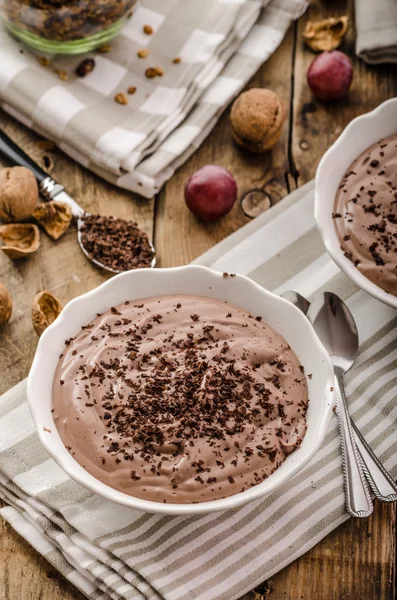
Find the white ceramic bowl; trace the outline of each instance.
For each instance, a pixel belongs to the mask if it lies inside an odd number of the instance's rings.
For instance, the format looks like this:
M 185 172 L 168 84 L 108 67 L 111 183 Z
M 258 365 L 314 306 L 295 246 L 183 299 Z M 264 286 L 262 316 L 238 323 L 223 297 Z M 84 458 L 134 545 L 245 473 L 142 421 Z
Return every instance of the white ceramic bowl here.
M 397 133 L 397 97 L 383 103 L 374 110 L 351 121 L 340 136 L 322 157 L 317 170 L 315 181 L 315 220 L 327 250 L 333 260 L 356 285 L 384 303 L 397 309 L 397 298 L 385 291 L 365 277 L 344 254 L 341 249 L 332 215 L 336 193 L 343 176 L 353 161 L 370 146 L 381 139 Z
M 83 486 L 111 501 L 150 513 L 160 513 L 176 515 L 199 514 L 232 509 L 268 494 L 287 481 L 306 465 L 320 447 L 330 421 L 334 404 L 333 383 L 333 369 L 329 358 L 306 317 L 289 302 L 267 291 L 244 276 L 226 277 L 219 273 L 200 266 L 188 266 L 170 269 L 145 269 L 127 272 L 114 277 L 97 288 L 71 301 L 63 310 L 60 316 L 44 333 L 40 339 L 28 380 L 28 402 L 39 437 L 46 450 L 68 475 Z M 65 340 L 75 335 L 98 314 L 127 300 L 135 300 L 158 295 L 176 293 L 201 295 L 227 301 L 245 308 L 252 313 L 260 316 L 285 337 L 296 353 L 305 369 L 305 373 L 313 374 L 308 384 L 310 402 L 307 417 L 308 428 L 301 447 L 289 456 L 278 470 L 263 482 L 243 492 L 224 499 L 194 504 L 164 504 L 132 497 L 108 486 L 96 479 L 78 464 L 65 448 L 54 424 L 51 412 L 52 388 L 54 373 Z

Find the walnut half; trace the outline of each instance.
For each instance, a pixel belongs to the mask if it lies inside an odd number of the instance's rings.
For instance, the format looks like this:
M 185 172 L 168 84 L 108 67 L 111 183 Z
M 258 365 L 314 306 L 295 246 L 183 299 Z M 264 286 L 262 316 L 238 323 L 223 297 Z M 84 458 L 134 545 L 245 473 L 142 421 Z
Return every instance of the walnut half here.
M 40 233 L 38 228 L 36 225 L 28 223 L 23 224 L 15 223 L 16 224 L 11 224 L 0 226 L 0 239 L 4 240 L 1 249 L 11 260 L 16 260 L 20 258 L 26 257 L 38 250 L 40 243 Z
M 334 50 L 340 45 L 348 29 L 349 19 L 346 15 L 339 17 L 333 17 L 315 22 L 307 21 L 303 36 L 308 46 L 313 50 L 317 52 Z
M 53 323 L 62 311 L 62 306 L 57 298 L 48 291 L 44 290 L 36 295 L 33 301 L 32 308 L 32 321 L 34 329 L 40 337 L 46 328 Z
M 67 204 L 56 201 L 52 201 L 47 203 L 42 203 L 37 206 L 33 213 L 33 217 L 52 239 L 55 240 L 59 239 L 66 231 L 71 223 L 72 217 L 71 209 Z

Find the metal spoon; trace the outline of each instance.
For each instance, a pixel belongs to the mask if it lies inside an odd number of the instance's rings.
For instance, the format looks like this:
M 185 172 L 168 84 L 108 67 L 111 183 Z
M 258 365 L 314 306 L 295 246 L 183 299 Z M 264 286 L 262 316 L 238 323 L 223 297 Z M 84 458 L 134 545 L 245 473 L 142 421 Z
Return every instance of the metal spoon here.
M 376 498 L 381 501 L 386 502 L 393 502 L 397 501 L 397 486 L 392 477 L 384 467 L 374 453 L 360 432 L 350 415 L 349 416 L 350 422 L 354 431 L 354 439 L 361 458 L 363 471 Z M 281 296 L 295 304 L 305 315 L 310 307 L 310 302 L 297 292 L 292 291 L 288 291 L 281 294 Z
M 373 504 L 371 499 L 369 487 L 365 478 L 348 413 L 347 403 L 343 386 L 343 376 L 354 363 L 358 349 L 358 333 L 353 319 L 350 313 L 338 297 L 333 294 L 326 292 L 316 296 L 307 313 L 308 317 L 325 348 L 328 352 L 333 363 L 335 376 L 336 406 L 341 444 L 346 503 L 347 511 L 354 517 L 368 517 L 373 511 Z
M 310 302 L 307 299 L 297 292 L 293 291 L 285 291 L 280 295 L 285 299 L 292 303 L 298 308 L 306 315 L 308 310 L 310 306 Z
M 91 257 L 88 253 L 82 242 L 81 235 L 81 228 L 84 222 L 84 217 L 90 216 L 90 213 L 85 212 L 83 208 L 65 192 L 64 187 L 56 182 L 0 129 L 0 153 L 3 157 L 14 165 L 26 167 L 32 171 L 38 183 L 40 192 L 46 201 L 56 200 L 68 205 L 71 209 L 72 214 L 76 221 L 78 242 L 82 251 L 91 262 L 97 266 L 111 273 L 120 273 L 121 271 L 112 268 Z M 152 243 L 149 241 L 153 254 L 153 258 L 150 267 L 153 268 L 156 262 L 155 250 Z

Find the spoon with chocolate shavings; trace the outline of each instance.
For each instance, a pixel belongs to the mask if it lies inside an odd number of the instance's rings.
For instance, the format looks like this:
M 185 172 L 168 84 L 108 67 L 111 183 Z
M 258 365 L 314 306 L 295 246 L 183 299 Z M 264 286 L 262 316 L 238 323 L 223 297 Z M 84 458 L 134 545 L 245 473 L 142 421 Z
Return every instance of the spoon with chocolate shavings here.
M 56 227 L 49 230 L 47 215 L 42 211 L 37 211 L 35 217 L 46 229 L 49 234 L 55 239 L 63 234 L 68 225 L 69 210 L 76 223 L 78 244 L 86 256 L 93 264 L 114 274 L 138 268 L 151 268 L 155 266 L 156 260 L 154 247 L 147 234 L 139 228 L 135 222 L 109 216 L 96 215 L 85 212 L 83 208 L 65 192 L 64 187 L 54 180 L 2 131 L 0 129 L 0 155 L 15 165 L 26 167 L 32 171 L 38 183 L 40 193 L 46 201 L 51 203 L 52 211 L 56 213 Z

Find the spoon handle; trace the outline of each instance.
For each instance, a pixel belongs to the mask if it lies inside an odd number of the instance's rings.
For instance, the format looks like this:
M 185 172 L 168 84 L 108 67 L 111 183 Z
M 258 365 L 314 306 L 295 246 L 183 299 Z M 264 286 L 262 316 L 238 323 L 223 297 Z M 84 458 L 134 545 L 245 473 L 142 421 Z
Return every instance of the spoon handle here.
M 389 502 L 393 502 L 397 501 L 397 486 L 392 477 L 378 459 L 364 438 L 352 419 L 350 420 L 353 427 L 356 445 L 358 450 L 361 454 L 363 471 L 374 494 L 380 501 Z
M 356 446 L 352 427 L 348 411 L 342 378 L 340 374 L 335 374 L 336 407 L 336 411 L 338 419 L 341 444 L 346 508 L 348 513 L 352 516 L 360 518 L 368 517 L 373 511 L 373 504 L 371 499 L 370 490 L 364 475 L 360 460 L 359 453 Z

